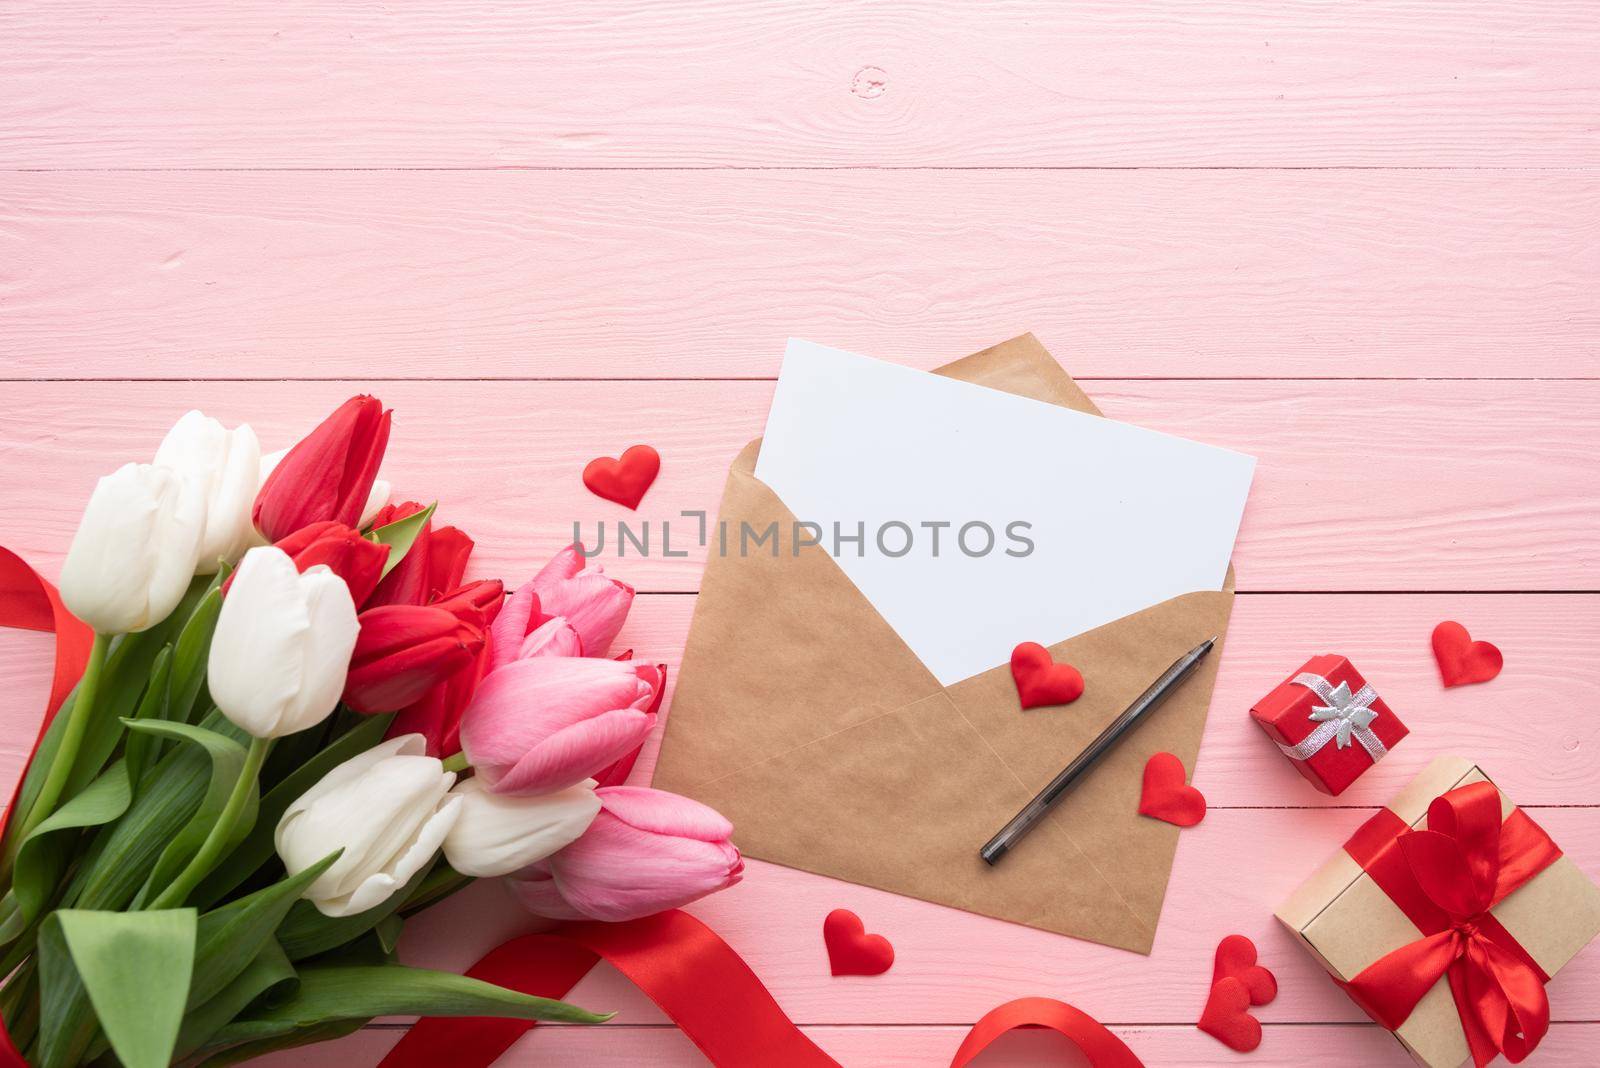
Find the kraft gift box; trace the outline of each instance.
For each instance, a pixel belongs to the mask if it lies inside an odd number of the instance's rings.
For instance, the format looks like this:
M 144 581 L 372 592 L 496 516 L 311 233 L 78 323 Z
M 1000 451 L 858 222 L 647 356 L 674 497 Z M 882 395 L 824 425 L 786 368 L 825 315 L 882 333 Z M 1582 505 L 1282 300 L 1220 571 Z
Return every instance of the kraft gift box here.
M 1396 949 L 1418 942 L 1425 935 L 1354 856 L 1371 854 L 1382 842 L 1395 840 L 1395 830 L 1427 828 L 1429 808 L 1435 798 L 1474 783 L 1492 783 L 1475 763 L 1450 755 L 1436 759 L 1352 837 L 1348 843 L 1292 894 L 1276 916 L 1342 986 Z M 1553 978 L 1600 930 L 1600 889 L 1566 856 L 1561 854 L 1488 911 L 1542 971 Z M 1447 976 L 1431 986 L 1393 1035 L 1418 1063 L 1433 1068 L 1457 1068 L 1472 1055 Z M 1519 810 L 1497 789 L 1504 828 Z

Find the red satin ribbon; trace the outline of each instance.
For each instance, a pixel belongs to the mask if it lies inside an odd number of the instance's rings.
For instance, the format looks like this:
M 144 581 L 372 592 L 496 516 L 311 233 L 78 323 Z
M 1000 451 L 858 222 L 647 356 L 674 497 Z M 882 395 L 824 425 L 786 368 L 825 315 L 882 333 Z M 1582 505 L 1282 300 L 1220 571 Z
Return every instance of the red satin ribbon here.
M 1085 1054 L 1092 1068 L 1143 1068 L 1142 1063 L 1123 1042 L 1096 1020 L 1072 1006 L 1051 998 L 1029 997 L 1005 1003 L 990 1011 L 975 1024 L 960 1046 L 950 1068 L 963 1068 L 1002 1034 L 1013 1029 L 1043 1027 L 1054 1030 L 1068 1038 Z
M 0 547 L 0 627 L 56 633 L 55 665 L 51 688 L 39 732 L 29 756 L 30 763 L 59 707 L 80 677 L 86 665 L 94 637 L 93 631 L 66 610 L 53 586 L 10 550 Z M 27 1064 L 0 1023 L 0 1068 L 25 1068 Z M 23 776 L 19 777 L 4 814 L 0 818 L 0 838 L 17 804 Z
M 717 1068 L 839 1068 L 839 1064 L 808 1039 L 788 1018 L 743 959 L 703 923 L 679 910 L 625 923 L 568 923 L 546 934 L 527 935 L 502 944 L 469 969 L 468 975 L 537 996 L 562 999 L 599 959 L 607 960 L 650 997 Z M 951 1068 L 962 1068 L 1004 1032 L 1020 1027 L 1049 1027 L 1068 1037 L 1087 1055 L 1093 1068 L 1144 1068 L 1123 1042 L 1092 1018 L 1067 1004 L 1044 998 L 1025 998 L 997 1007 L 976 1024 L 959 1048 Z M 430 1068 L 446 1062 L 456 1068 L 486 1068 L 535 1024 L 531 1022 L 490 1018 L 421 1019 L 386 1056 L 378 1068 Z
M 1457 788 L 1435 799 L 1428 809 L 1428 830 L 1411 830 L 1386 809 L 1357 831 L 1345 848 L 1425 936 L 1382 957 L 1345 985 L 1351 994 L 1382 1026 L 1394 1031 L 1406 1021 L 1420 999 L 1443 977 L 1447 976 L 1475 1065 L 1481 1068 L 1502 1052 L 1511 1063 L 1519 1063 L 1540 1043 L 1549 1026 L 1549 1005 L 1544 986 L 1549 977 L 1489 910 L 1562 855 L 1548 835 L 1520 809 L 1502 821 L 1499 791 L 1489 782 L 1480 782 Z

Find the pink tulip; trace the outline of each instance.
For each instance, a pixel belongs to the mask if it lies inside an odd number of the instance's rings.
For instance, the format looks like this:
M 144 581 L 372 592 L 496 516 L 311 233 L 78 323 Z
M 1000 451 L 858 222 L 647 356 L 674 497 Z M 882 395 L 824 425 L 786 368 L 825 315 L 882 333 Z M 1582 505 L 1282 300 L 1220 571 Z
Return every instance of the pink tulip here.
M 508 794 L 542 794 L 574 785 L 610 764 L 640 743 L 656 721 L 652 706 L 662 682 L 660 670 L 653 665 L 597 659 L 554 656 L 521 660 L 496 668 L 484 678 L 461 719 L 460 741 L 470 763 L 492 792 Z
M 608 787 L 596 791 L 603 807 L 586 832 L 572 844 L 512 877 L 510 885 L 524 905 L 535 914 L 557 919 L 591 919 L 615 923 L 685 905 L 740 881 L 743 868 L 741 854 L 729 841 L 733 826 L 716 811 L 696 801 L 663 791 L 639 787 Z
M 497 664 L 513 660 L 525 637 L 552 618 L 563 617 L 581 639 L 583 657 L 604 657 L 624 624 L 636 592 L 631 587 L 605 575 L 599 566 L 588 567 L 575 546 L 570 546 L 558 553 L 547 565 L 509 599 L 495 634 Z
M 534 629 L 523 642 L 515 657 L 520 660 L 544 657 L 581 657 L 583 645 L 576 629 L 563 617 L 553 617 Z

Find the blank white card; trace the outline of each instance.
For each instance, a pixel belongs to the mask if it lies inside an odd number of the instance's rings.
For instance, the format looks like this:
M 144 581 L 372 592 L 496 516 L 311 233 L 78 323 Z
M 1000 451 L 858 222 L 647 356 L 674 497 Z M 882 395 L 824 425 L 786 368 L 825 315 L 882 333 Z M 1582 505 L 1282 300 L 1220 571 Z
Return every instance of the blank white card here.
M 791 338 L 787 349 L 755 472 L 800 520 L 820 527 L 821 545 L 943 685 L 1007 662 L 1014 646 L 1026 640 L 1049 645 L 1183 593 L 1222 588 L 1256 461 L 1246 455 Z

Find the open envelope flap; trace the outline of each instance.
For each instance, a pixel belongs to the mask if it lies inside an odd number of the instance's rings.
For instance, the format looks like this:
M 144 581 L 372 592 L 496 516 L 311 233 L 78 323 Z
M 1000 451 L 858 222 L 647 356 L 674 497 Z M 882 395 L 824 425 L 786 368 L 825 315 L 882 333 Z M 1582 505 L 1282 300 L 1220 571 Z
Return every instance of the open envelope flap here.
M 721 809 L 735 824 L 735 842 L 751 856 L 1144 953 L 1151 945 L 1176 843 L 1177 828 L 1137 816 L 1140 775 L 1149 753 L 1165 748 L 1193 767 L 1219 657 L 1214 656 L 996 868 L 982 864 L 976 849 L 1174 659 L 1226 625 L 1233 587 L 1177 597 L 1061 643 L 1051 651 L 1085 673 L 1086 695 L 1069 708 L 1021 711 L 1004 665 L 943 689 L 823 549 L 792 545 L 794 516 L 753 473 L 759 443 L 751 443 L 732 465 L 720 512 L 730 546 L 708 560 L 654 783 Z M 939 373 L 1089 412 L 1096 409 L 1030 334 L 949 365 Z M 776 523 L 778 541 L 738 553 L 741 523 L 759 532 Z

